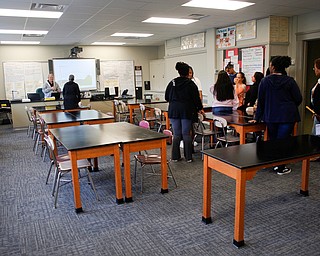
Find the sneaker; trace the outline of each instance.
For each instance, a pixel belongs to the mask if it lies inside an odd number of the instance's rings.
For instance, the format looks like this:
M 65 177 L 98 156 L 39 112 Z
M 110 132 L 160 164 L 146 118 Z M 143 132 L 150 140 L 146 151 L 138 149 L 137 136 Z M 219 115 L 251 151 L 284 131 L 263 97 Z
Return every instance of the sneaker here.
M 184 144 L 183 141 L 180 141 L 180 148 L 184 148 Z
M 189 163 L 194 162 L 192 161 L 194 160 L 190 159 L 186 161 L 188 162 L 186 163 Z
M 277 166 L 273 168 L 274 171 L 278 171 L 279 167 Z
M 194 146 L 198 146 L 198 144 L 195 140 L 193 143 Z
M 280 170 L 276 173 L 279 175 L 282 175 L 291 173 L 292 169 L 291 171 L 291 168 L 286 167 L 282 170 Z
M 183 159 L 181 158 L 179 159 L 173 159 L 170 161 L 174 162 L 177 162 Z

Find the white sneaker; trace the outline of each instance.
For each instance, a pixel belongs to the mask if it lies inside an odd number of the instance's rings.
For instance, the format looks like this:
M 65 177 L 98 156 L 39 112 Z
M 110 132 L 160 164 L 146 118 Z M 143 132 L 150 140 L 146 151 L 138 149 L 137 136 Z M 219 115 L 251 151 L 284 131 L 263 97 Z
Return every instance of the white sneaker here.
M 180 148 L 184 148 L 184 146 L 183 141 L 180 141 Z
M 198 146 L 198 144 L 195 140 L 193 143 L 194 146 Z

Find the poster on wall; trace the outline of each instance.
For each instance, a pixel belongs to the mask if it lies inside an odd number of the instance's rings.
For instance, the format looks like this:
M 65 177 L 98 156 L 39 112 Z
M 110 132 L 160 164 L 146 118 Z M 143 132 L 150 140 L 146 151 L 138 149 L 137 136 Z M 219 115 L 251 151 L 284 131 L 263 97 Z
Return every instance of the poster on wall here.
M 252 39 L 256 38 L 256 20 L 250 20 L 252 21 L 247 21 L 236 25 L 236 40 L 238 41 Z
M 258 47 L 254 47 L 241 49 L 242 63 L 242 71 L 245 75 L 247 79 L 247 84 L 252 84 L 251 78 L 254 74 L 256 72 L 264 72 L 263 68 L 264 66 L 264 49 L 263 45 Z
M 234 66 L 234 70 L 237 72 L 241 71 L 240 70 L 239 55 L 238 48 L 233 48 L 235 49 L 231 49 L 225 50 L 224 63 L 224 68 L 230 61 Z
M 230 26 L 232 27 L 221 28 L 216 30 L 216 47 L 218 48 L 222 48 L 231 47 L 235 46 L 236 38 L 235 39 L 236 33 L 236 27 L 234 26 Z

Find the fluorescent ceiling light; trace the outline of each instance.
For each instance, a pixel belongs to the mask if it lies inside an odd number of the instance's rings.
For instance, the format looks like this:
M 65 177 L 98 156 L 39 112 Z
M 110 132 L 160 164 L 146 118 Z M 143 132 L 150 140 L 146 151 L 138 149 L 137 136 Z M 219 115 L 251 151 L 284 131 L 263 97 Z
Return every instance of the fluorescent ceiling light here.
M 41 34 L 46 34 L 49 32 L 47 31 L 30 30 L 12 30 L 4 29 L 0 29 L 0 34 L 34 34 L 38 35 Z
M 29 45 L 40 44 L 40 41 L 0 41 L 1 44 L 14 44 Z
M 116 45 L 114 46 L 119 45 L 123 45 L 127 43 L 121 42 L 95 42 L 90 45 Z
M 188 19 L 170 18 L 152 17 L 141 22 L 152 23 L 170 24 L 186 25 L 192 23 L 199 21 L 195 19 Z
M 239 1 L 223 0 L 218 0 L 220 1 L 212 0 L 193 0 L 181 6 L 191 7 L 206 8 L 216 9 L 229 10 L 236 10 L 253 5 L 256 3 L 244 2 Z
M 137 33 L 115 33 L 110 36 L 125 37 L 149 37 L 153 35 L 153 34 Z
M 42 18 L 60 18 L 60 16 L 64 13 L 62 12 L 44 11 L 25 10 L 7 9 L 0 9 L 0 16 L 19 17 L 23 17 Z

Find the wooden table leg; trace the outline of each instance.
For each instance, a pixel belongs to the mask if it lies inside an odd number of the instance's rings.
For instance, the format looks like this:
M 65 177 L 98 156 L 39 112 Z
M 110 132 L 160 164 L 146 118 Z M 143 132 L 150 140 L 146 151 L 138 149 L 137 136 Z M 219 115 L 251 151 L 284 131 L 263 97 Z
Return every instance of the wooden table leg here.
M 118 145 L 114 145 L 114 154 L 113 152 L 114 160 L 115 178 L 116 197 L 116 202 L 117 204 L 121 204 L 125 201 L 123 200 L 122 187 L 121 171 L 120 164 L 120 152 L 119 147 Z
M 72 175 L 72 179 L 74 198 L 75 209 L 76 213 L 84 212 L 83 211 L 81 201 L 80 190 L 80 186 L 78 173 L 77 160 L 77 155 L 75 151 L 69 151 L 69 156 L 71 161 L 72 167 L 72 172 L 71 170 Z
M 166 143 L 166 139 L 162 139 L 161 142 L 161 149 L 160 147 L 161 155 L 161 174 L 162 178 L 161 191 L 162 195 L 164 193 L 168 193 L 168 182 L 167 165 L 167 156 Z
M 308 190 L 309 175 L 310 165 L 310 159 L 307 159 L 302 161 L 302 168 L 301 185 L 300 194 L 305 195 L 303 196 L 307 196 L 309 195 Z
M 123 158 L 124 170 L 125 188 L 125 202 L 131 202 L 133 201 L 132 196 L 131 177 L 130 170 L 130 152 L 129 147 L 131 147 L 127 144 L 124 144 L 123 147 Z M 119 162 L 120 164 L 120 161 Z
M 168 112 L 163 112 L 164 117 L 166 122 L 166 129 L 169 130 L 170 130 L 170 121 L 168 116 Z
M 208 167 L 208 161 L 209 157 L 206 155 L 204 155 L 203 164 L 203 210 L 202 221 L 206 223 L 207 224 L 212 223 L 211 214 L 211 194 L 212 178 L 211 174 L 212 172 L 211 168 Z
M 246 179 L 246 172 L 239 170 L 237 174 L 236 181 L 236 192 L 235 213 L 234 234 L 234 238 L 233 243 L 236 247 L 240 247 L 244 245 L 244 221 L 245 201 Z

